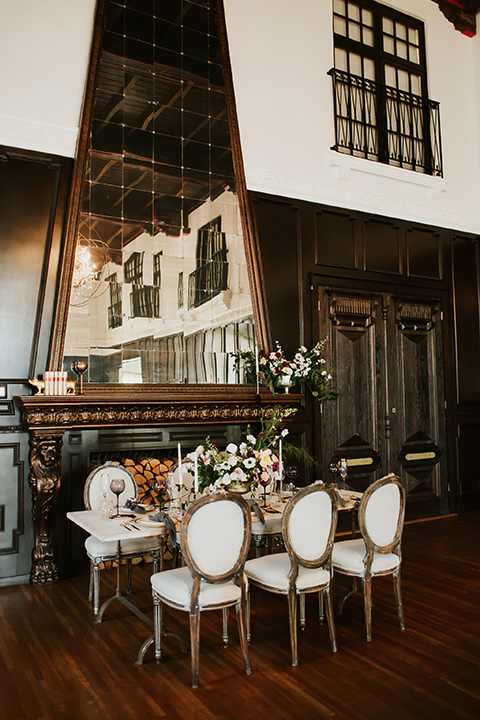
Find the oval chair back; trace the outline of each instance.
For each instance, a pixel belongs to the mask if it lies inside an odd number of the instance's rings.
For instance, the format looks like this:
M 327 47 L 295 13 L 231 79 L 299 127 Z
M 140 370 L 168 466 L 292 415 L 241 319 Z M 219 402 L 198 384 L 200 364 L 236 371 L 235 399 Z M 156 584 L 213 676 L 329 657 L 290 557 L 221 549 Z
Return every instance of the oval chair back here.
M 315 568 L 323 566 L 330 571 L 330 562 L 337 524 L 337 500 L 335 492 L 320 484 L 315 484 L 300 490 L 289 502 L 283 515 L 282 532 L 285 546 L 290 558 L 295 579 L 298 572 L 298 567 Z
M 96 510 L 100 509 L 102 500 L 101 485 L 101 476 L 105 473 L 109 474 L 111 480 L 115 478 L 123 478 L 125 481 L 125 490 L 119 495 L 119 504 L 123 506 L 127 499 L 131 499 L 136 500 L 138 495 L 138 485 L 133 475 L 126 467 L 114 462 L 107 462 L 93 469 L 88 476 L 85 483 L 83 497 L 84 501 L 84 505 L 87 510 Z
M 359 528 L 366 544 L 368 557 L 367 564 L 374 552 L 399 554 L 405 514 L 405 498 L 406 494 L 404 482 L 396 475 L 389 475 L 380 479 L 367 488 L 362 497 L 358 514 Z
M 186 564 L 193 576 L 210 583 L 221 583 L 242 574 L 250 543 L 251 529 L 251 512 L 245 500 L 237 495 L 225 493 L 213 493 L 196 501 L 187 509 L 180 528 L 180 545 Z

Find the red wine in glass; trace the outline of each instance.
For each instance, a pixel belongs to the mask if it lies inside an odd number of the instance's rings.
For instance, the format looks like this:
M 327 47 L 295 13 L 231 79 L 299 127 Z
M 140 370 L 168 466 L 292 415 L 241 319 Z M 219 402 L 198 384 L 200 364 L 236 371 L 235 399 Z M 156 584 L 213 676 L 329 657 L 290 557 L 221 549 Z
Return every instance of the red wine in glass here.
M 268 478 L 264 480 L 260 478 L 259 480 L 259 484 L 263 486 L 264 492 L 264 507 L 268 506 L 267 505 L 267 486 L 270 484 L 271 480 L 269 476 Z

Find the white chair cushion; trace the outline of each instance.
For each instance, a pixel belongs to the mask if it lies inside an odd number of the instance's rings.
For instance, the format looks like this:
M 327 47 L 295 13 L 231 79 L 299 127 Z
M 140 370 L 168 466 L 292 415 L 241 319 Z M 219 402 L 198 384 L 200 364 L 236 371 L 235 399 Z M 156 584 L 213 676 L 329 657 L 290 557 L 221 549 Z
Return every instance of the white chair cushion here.
M 282 534 L 282 516 L 276 517 L 273 519 L 269 519 L 268 514 L 265 520 L 265 525 L 260 520 L 256 520 L 252 521 L 252 535 L 263 535 Z
M 108 556 L 115 557 L 117 552 L 117 541 L 110 541 L 106 542 L 98 539 L 93 536 L 89 536 L 85 542 L 85 546 L 88 556 L 95 558 L 103 558 Z M 158 538 L 140 538 L 129 540 L 125 540 L 121 541 L 121 548 L 123 554 L 132 553 L 145 554 L 150 551 L 159 549 L 159 542 Z
M 238 559 L 244 538 L 244 517 L 240 506 L 226 499 L 207 504 L 197 510 L 190 520 L 187 531 L 187 540 L 190 553 L 199 570 L 207 576 L 222 575 L 231 571 Z
M 260 583 L 265 586 L 273 588 L 280 592 L 287 593 L 289 585 L 288 575 L 291 567 L 290 559 L 287 553 L 276 553 L 247 561 L 245 565 L 245 573 L 249 579 Z M 310 589 L 325 586 L 329 584 L 330 578 L 329 572 L 323 568 L 318 569 L 299 567 L 299 571 L 296 585 L 298 593 Z
M 365 544 L 362 538 L 358 539 L 339 542 L 334 544 L 332 556 L 332 563 L 335 571 L 344 572 L 359 576 L 363 576 L 365 568 L 363 562 L 366 552 Z M 399 557 L 392 553 L 374 553 L 374 557 L 371 571 L 372 575 L 394 570 L 399 566 L 400 562 Z
M 187 566 L 157 573 L 151 576 L 151 583 L 152 587 L 166 603 L 171 603 L 189 611 L 190 603 L 190 597 L 193 586 L 193 579 Z M 201 582 L 199 597 L 200 609 L 204 609 L 238 603 L 241 597 L 241 589 L 231 580 L 227 582 L 215 584 Z
M 371 496 L 368 500 L 365 512 L 365 525 L 368 533 L 371 539 L 377 546 L 384 547 L 392 543 L 397 528 L 400 509 L 400 493 L 398 485 L 394 483 L 390 483 L 379 487 Z

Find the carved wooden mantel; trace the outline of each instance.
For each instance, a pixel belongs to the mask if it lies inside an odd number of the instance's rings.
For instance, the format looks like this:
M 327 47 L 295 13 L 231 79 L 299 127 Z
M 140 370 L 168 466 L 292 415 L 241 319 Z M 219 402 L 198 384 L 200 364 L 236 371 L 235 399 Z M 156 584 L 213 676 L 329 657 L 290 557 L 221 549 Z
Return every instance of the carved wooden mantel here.
M 302 395 L 286 394 L 275 396 L 265 389 L 258 394 L 247 386 L 217 385 L 193 386 L 130 386 L 119 391 L 118 386 L 97 386 L 89 384 L 82 395 L 52 396 L 34 395 L 20 397 L 22 420 L 30 434 L 30 469 L 29 482 L 32 493 L 35 540 L 31 577 L 32 583 L 46 583 L 58 580 L 58 569 L 56 564 L 53 531 L 57 502 L 61 481 L 61 454 L 64 431 L 74 428 L 88 428 L 196 424 L 230 424 L 255 422 L 259 419 L 261 410 L 279 404 L 286 406 L 299 406 Z

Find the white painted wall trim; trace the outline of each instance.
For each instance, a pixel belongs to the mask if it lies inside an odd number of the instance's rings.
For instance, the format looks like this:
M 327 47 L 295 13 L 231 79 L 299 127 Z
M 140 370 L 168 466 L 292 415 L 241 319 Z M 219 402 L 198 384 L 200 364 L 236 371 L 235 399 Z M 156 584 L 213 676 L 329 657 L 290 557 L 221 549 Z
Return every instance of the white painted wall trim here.
M 445 182 L 440 178 L 419 178 L 417 200 L 402 199 L 396 195 L 378 191 L 372 192 L 362 190 L 357 184 L 323 182 L 311 178 L 294 176 L 250 166 L 246 168 L 247 186 L 249 190 L 301 200 L 376 214 L 476 234 L 480 234 L 480 215 L 476 214 L 469 214 L 456 211 L 442 205 L 442 196 L 445 190 Z M 348 171 L 342 176 L 345 181 L 348 177 Z M 387 170 L 401 170 L 394 167 Z M 412 171 L 402 170 L 413 175 Z M 427 181 L 424 185 L 420 180 Z
M 43 124 L 7 116 L 0 116 L 0 144 L 23 149 L 53 154 L 73 158 L 75 154 L 78 133 L 78 129 Z

